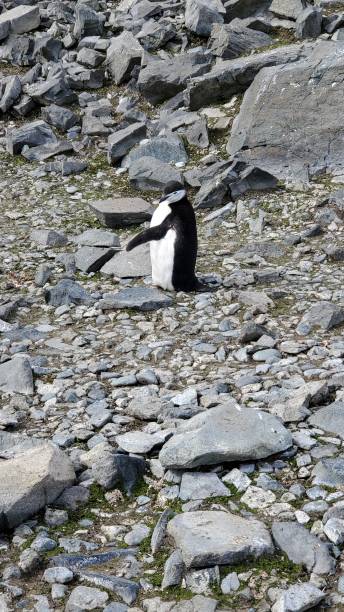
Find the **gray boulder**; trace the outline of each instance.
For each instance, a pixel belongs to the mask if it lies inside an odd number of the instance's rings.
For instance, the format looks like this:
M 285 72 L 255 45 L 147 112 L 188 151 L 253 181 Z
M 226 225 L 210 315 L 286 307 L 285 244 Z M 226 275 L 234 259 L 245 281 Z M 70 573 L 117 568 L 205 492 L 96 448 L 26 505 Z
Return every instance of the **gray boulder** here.
M 91 203 L 90 206 L 91 210 L 95 213 L 100 222 L 106 226 L 112 228 L 124 227 L 139 224 L 150 219 L 153 211 L 149 203 L 140 198 L 120 197 L 119 196 L 112 199 L 106 200 L 99 200 Z
M 113 276 L 117 278 L 136 278 L 148 276 L 151 274 L 151 265 L 149 244 L 143 244 L 129 252 L 123 251 L 116 254 L 101 268 L 101 273 L 106 275 Z
M 120 309 L 126 308 L 144 311 L 148 311 L 155 310 L 172 305 L 172 298 L 164 293 L 155 288 L 143 287 L 131 287 L 114 294 L 104 294 L 103 299 L 98 303 L 103 310 Z
M 130 31 L 125 31 L 118 36 L 111 39 L 111 43 L 107 50 L 106 64 L 107 64 L 109 71 L 116 85 L 120 85 L 121 84 L 129 79 L 132 71 L 136 65 L 140 65 L 143 52 L 143 48 Z
M 57 138 L 49 125 L 43 121 L 38 120 L 33 122 L 8 131 L 7 138 L 7 151 L 13 155 L 21 153 L 22 149 L 26 145 L 30 147 L 57 142 Z
M 232 565 L 250 558 L 257 558 L 265 554 L 271 554 L 274 548 L 269 531 L 262 522 L 255 520 L 249 520 L 237 515 L 220 511 L 200 511 L 196 512 L 188 512 L 176 515 L 169 523 L 167 529 L 168 533 L 173 539 L 176 545 L 180 550 L 186 567 L 210 567 L 216 565 Z
M 188 79 L 202 75 L 209 71 L 211 67 L 211 57 L 199 52 L 190 52 L 192 53 L 181 54 L 169 59 L 158 60 L 151 62 L 144 68 L 140 72 L 138 80 L 138 87 L 143 96 L 147 98 L 149 102 L 155 105 L 160 103 L 174 96 L 185 89 Z
M 321 301 L 313 305 L 305 314 L 302 319 L 302 323 L 305 323 L 311 327 L 319 327 L 324 330 L 328 330 L 340 324 L 344 321 L 344 309 L 331 302 Z
M 75 22 L 74 27 L 73 34 L 76 39 L 80 39 L 89 36 L 103 35 L 105 17 L 103 14 L 90 8 L 84 4 L 77 4 L 75 12 Z
M 273 40 L 268 34 L 244 26 L 241 20 L 237 19 L 228 24 L 220 25 L 216 24 L 212 27 L 211 34 L 208 45 L 213 54 L 226 60 L 236 58 L 245 53 L 251 50 L 265 47 L 271 45 Z
M 133 146 L 140 142 L 146 135 L 146 125 L 143 123 L 133 123 L 125 128 L 117 130 L 110 135 L 108 141 L 108 161 L 110 164 L 114 164 L 121 159 L 131 150 Z
M 272 0 L 260 0 L 258 5 L 256 0 L 225 0 L 224 4 L 226 11 L 226 21 L 229 22 L 235 18 L 247 18 L 257 13 L 261 13 L 270 6 Z
M 302 583 L 298 584 L 292 585 L 278 597 L 271 609 L 271 612 L 303 612 L 309 609 L 314 609 L 325 597 L 325 593 L 311 583 Z
M 344 439 L 344 403 L 340 401 L 332 403 L 317 410 L 313 415 L 309 417 L 308 422 L 314 427 L 322 429 L 326 432 L 331 433 Z
M 49 443 L 42 443 L 35 448 L 20 452 L 13 458 L 0 462 L 0 522 L 1 528 L 12 528 L 21 523 L 55 500 L 65 488 L 73 484 L 75 477 L 74 469 L 69 459 L 61 450 Z
M 291 446 L 292 442 L 291 434 L 284 428 L 279 419 L 267 413 L 242 407 L 232 401 L 198 414 L 179 426 L 175 435 L 165 444 L 160 453 L 159 458 L 165 468 L 184 469 L 205 465 L 210 465 L 223 462 L 257 460 L 285 450 Z
M 0 364 L 0 392 L 11 393 L 17 393 L 25 395 L 32 395 L 34 391 L 33 376 L 31 366 L 29 361 L 26 357 L 17 356 L 8 361 Z
M 268 51 L 233 60 L 227 60 L 215 66 L 204 75 L 191 78 L 187 83 L 186 91 L 184 95 L 185 103 L 191 110 L 196 110 L 207 105 L 229 100 L 231 96 L 246 90 L 263 67 L 274 66 L 295 62 L 306 56 L 310 49 L 305 45 L 288 45 Z
M 41 114 L 44 121 L 45 121 L 54 127 L 64 132 L 77 125 L 80 123 L 80 119 L 78 115 L 69 109 L 55 104 L 52 104 L 43 108 L 42 109 Z
M 185 163 L 187 160 L 187 154 L 182 141 L 177 135 L 172 134 L 162 137 L 155 137 L 145 141 L 133 149 L 131 151 L 122 161 L 122 167 L 127 168 L 135 161 L 143 157 L 152 157 L 157 159 L 162 162 L 171 163 L 175 163 L 180 162 Z
M 45 300 L 50 305 L 56 307 L 66 304 L 82 304 L 90 302 L 91 298 L 87 291 L 82 286 L 70 279 L 64 279 L 60 281 L 53 287 L 45 292 Z
M 301 39 L 310 38 L 314 38 L 318 37 L 321 33 L 322 21 L 322 13 L 318 9 L 311 7 L 306 7 L 298 16 L 296 22 L 296 27 L 295 31 L 296 37 Z
M 183 501 L 205 499 L 218 496 L 229 497 L 230 493 L 227 487 L 226 487 L 215 473 L 208 473 L 188 472 L 183 474 L 180 487 L 179 496 Z
M 103 609 L 109 598 L 108 592 L 99 589 L 85 586 L 78 586 L 73 589 L 70 595 L 65 608 L 66 612 L 82 612 L 86 610 Z
M 27 88 L 27 94 L 36 102 L 42 105 L 56 104 L 62 106 L 65 104 L 71 104 L 77 101 L 77 96 L 71 89 L 69 84 L 64 76 L 55 76 L 57 77 L 48 78 L 45 82 L 34 83 Z
M 232 131 L 227 150 L 239 160 L 255 165 L 270 172 L 279 178 L 295 184 L 304 184 L 313 176 L 323 172 L 343 174 L 343 151 L 340 127 L 342 108 L 338 101 L 344 91 L 344 85 L 341 78 L 344 62 L 342 43 L 324 41 L 317 44 L 308 59 L 281 67 L 274 67 L 263 69 L 256 78 L 244 97 L 239 114 L 233 124 Z M 293 111 L 296 107 L 300 110 L 297 114 Z M 314 81 L 315 70 L 317 77 Z
M 0 99 L 0 111 L 4 113 L 8 111 L 14 104 L 20 96 L 22 91 L 22 87 L 20 79 L 16 75 L 8 79 L 5 85 L 4 91 Z M 0 93 L 1 91 L 1 81 L 0 83 Z
M 0 16 L 0 32 L 2 32 L 0 39 L 5 38 L 4 34 L 7 28 L 7 33 L 16 34 L 16 35 L 26 33 L 39 27 L 40 23 L 39 5 L 29 6 L 23 6 L 19 5 L 7 11 L 2 12 Z
M 344 489 L 344 457 L 340 455 L 338 457 L 332 458 L 321 459 L 315 466 L 312 473 L 314 485 L 322 485 L 335 488 L 342 490 Z
M 300 13 L 306 8 L 307 4 L 306 0 L 273 0 L 270 6 L 269 10 L 279 17 L 283 18 L 296 20 Z
M 186 0 L 185 11 L 185 26 L 191 31 L 200 36 L 209 37 L 213 23 L 223 23 L 225 12 L 226 12 L 221 0 Z
M 183 184 L 183 180 L 179 171 L 174 167 L 153 157 L 145 156 L 134 161 L 129 167 L 129 179 L 131 184 L 137 189 L 145 191 L 163 191 L 167 184 L 171 182 L 178 183 L 181 187 Z
M 276 544 L 288 557 L 293 563 L 304 566 L 309 573 L 313 572 L 319 575 L 325 575 L 334 573 L 335 569 L 335 560 L 331 557 L 328 544 L 322 541 L 316 536 L 312 534 L 303 526 L 295 522 L 275 522 L 272 527 L 272 534 Z

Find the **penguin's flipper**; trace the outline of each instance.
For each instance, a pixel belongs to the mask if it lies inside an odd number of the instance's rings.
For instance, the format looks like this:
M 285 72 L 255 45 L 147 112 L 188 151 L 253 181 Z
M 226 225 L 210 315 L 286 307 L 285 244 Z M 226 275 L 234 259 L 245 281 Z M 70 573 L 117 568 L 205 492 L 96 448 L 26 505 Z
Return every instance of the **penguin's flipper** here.
M 170 228 L 170 224 L 164 222 L 159 225 L 149 228 L 138 234 L 131 240 L 129 242 L 126 247 L 126 251 L 130 251 L 140 245 L 150 241 L 159 240 L 163 238 L 166 234 L 169 228 Z

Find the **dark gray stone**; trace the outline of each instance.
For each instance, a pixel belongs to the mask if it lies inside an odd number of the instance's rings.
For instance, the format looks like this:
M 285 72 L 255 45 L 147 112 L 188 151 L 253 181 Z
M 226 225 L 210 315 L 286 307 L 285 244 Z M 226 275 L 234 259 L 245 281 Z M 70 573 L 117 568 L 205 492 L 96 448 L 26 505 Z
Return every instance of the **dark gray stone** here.
M 131 605 L 136 600 L 139 593 L 140 588 L 138 584 L 130 580 L 112 575 L 98 572 L 82 572 L 79 574 L 81 579 L 95 585 L 103 588 L 114 593 L 122 599 L 126 604 Z
M 64 76 L 57 76 L 49 78 L 43 82 L 34 83 L 27 88 L 27 93 L 33 100 L 41 105 L 48 105 L 53 104 L 61 106 L 75 103 L 77 100 L 76 94 L 72 90 L 67 80 Z
M 121 159 L 131 150 L 133 146 L 140 142 L 146 135 L 146 125 L 143 123 L 134 123 L 125 128 L 116 131 L 109 136 L 108 143 L 108 160 L 110 164 L 114 164 Z
M 106 310 L 128 308 L 143 311 L 149 311 L 171 306 L 173 302 L 172 298 L 158 289 L 146 287 L 131 287 L 114 294 L 104 294 L 103 299 L 99 302 L 101 309 Z
M 120 85 L 124 82 L 129 80 L 131 74 L 135 66 L 140 65 L 143 52 L 143 49 L 139 42 L 130 31 L 125 31 L 118 36 L 111 39 L 111 43 L 107 50 L 107 55 L 106 62 L 110 73 L 116 85 Z
M 321 33 L 322 20 L 322 16 L 321 11 L 315 8 L 311 7 L 306 7 L 298 16 L 296 22 L 296 28 L 295 33 L 297 37 L 301 39 L 312 38 L 317 38 Z
M 213 24 L 218 23 L 223 23 L 224 19 L 225 9 L 221 1 L 222 0 L 186 0 L 185 9 L 185 26 L 191 31 L 200 36 L 209 37 Z
M 98 35 L 100 36 L 103 34 L 105 17 L 102 13 L 96 11 L 89 7 L 84 4 L 76 5 L 75 13 L 75 22 L 74 27 L 73 34 L 76 39 L 80 39 L 89 36 L 94 36 Z
M 0 39 L 4 38 L 9 33 L 16 35 L 26 33 L 39 27 L 40 23 L 40 14 L 38 5 L 32 6 L 17 6 L 1 13 L 0 18 L 0 26 L 2 34 Z
M 328 330 L 340 324 L 344 321 L 344 309 L 331 302 L 321 301 L 313 305 L 305 314 L 302 319 L 302 322 L 312 327 L 319 327 L 324 330 Z
M 130 182 L 136 189 L 146 191 L 157 191 L 162 192 L 169 183 L 173 182 L 183 186 L 183 180 L 179 171 L 174 167 L 153 157 L 145 156 L 146 157 L 141 157 L 132 162 L 129 167 L 129 178 Z
M 83 246 L 76 252 L 75 259 L 76 268 L 85 273 L 97 272 L 108 261 L 113 256 L 114 250 L 110 247 L 103 248 L 88 246 Z
M 211 31 L 211 35 L 208 43 L 210 49 L 213 54 L 225 60 L 234 59 L 254 49 L 263 48 L 272 44 L 273 40 L 268 34 L 244 26 L 241 20 L 235 19 L 230 24 L 214 25 Z
M 45 292 L 45 299 L 48 304 L 55 307 L 65 304 L 82 304 L 91 302 L 91 297 L 87 291 L 83 289 L 83 287 L 71 279 L 63 279 L 53 287 Z
M 46 122 L 60 130 L 64 132 L 77 125 L 80 123 L 80 119 L 78 115 L 69 109 L 55 104 L 42 108 L 42 117 Z
M 10 129 L 7 135 L 7 151 L 13 155 L 21 153 L 22 150 L 25 145 L 32 147 L 57 142 L 57 138 L 49 125 L 43 121 L 38 120 L 33 122 L 11 130 Z
M 22 87 L 20 79 L 16 76 L 11 76 L 13 77 L 9 77 L 6 83 L 4 91 L 0 99 L 0 111 L 5 113 L 11 108 L 21 95 Z M 0 93 L 1 91 L 1 82 L 0 84 Z

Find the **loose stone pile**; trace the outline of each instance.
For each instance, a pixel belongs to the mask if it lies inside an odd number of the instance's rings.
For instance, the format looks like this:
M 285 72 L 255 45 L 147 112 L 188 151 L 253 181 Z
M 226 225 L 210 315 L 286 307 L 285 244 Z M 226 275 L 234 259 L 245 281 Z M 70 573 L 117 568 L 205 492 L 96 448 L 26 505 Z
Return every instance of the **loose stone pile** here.
M 0 1 L 0 396 L 0 610 L 140 612 L 170 612 L 343 610 L 344 604 L 344 340 L 343 246 L 344 222 L 343 120 L 344 2 L 292 0 L 167 0 L 82 0 Z M 148 244 L 128 253 L 124 248 L 137 229 L 148 224 L 161 191 L 171 179 L 186 187 L 195 206 L 199 231 L 198 275 L 210 290 L 199 294 L 168 293 L 152 286 Z

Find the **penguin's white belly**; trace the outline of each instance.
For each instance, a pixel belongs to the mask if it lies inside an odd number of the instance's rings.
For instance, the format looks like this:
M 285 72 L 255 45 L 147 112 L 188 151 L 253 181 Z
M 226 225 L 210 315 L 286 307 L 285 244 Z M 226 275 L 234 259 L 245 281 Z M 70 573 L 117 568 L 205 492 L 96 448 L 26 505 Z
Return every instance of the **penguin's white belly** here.
M 172 279 L 174 259 L 174 247 L 176 236 L 175 230 L 169 229 L 164 238 L 158 241 L 150 241 L 150 248 L 152 271 L 152 280 L 154 284 L 166 290 L 173 290 Z M 167 202 L 161 202 L 153 214 L 150 225 L 152 227 L 160 225 L 170 213 L 171 209 Z
M 174 261 L 174 248 L 176 237 L 176 233 L 174 229 L 169 229 L 164 238 L 158 241 L 151 241 L 150 248 L 152 271 L 152 280 L 154 284 L 166 290 L 173 290 L 172 280 Z

